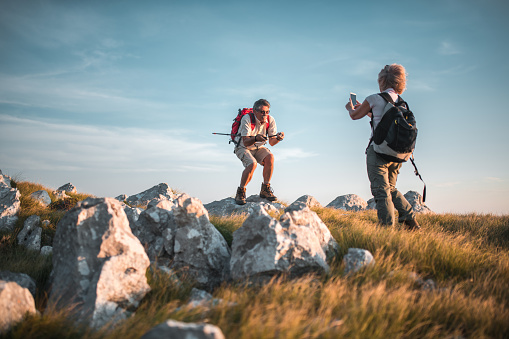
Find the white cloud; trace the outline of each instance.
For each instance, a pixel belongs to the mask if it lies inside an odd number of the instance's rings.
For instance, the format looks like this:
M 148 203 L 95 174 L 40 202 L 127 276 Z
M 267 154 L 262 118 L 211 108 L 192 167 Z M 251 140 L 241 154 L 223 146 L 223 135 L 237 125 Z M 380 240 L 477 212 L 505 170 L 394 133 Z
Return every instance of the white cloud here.
M 491 183 L 501 183 L 505 181 L 504 179 L 496 177 L 485 177 L 482 179 L 486 182 Z
M 4 167 L 38 170 L 97 170 L 116 172 L 143 172 L 184 171 L 188 172 L 219 171 L 236 160 L 229 152 L 214 144 L 195 141 L 191 139 L 192 133 L 183 134 L 181 130 L 155 130 L 136 128 L 111 128 L 53 123 L 17 118 L 0 114 L 0 157 Z
M 439 54 L 446 55 L 454 55 L 459 54 L 461 53 L 459 49 L 453 44 L 449 42 L 445 41 L 442 41 L 438 49 Z
M 276 158 L 276 161 L 280 161 L 297 159 L 301 159 L 313 157 L 319 155 L 316 153 L 308 152 L 299 148 L 279 148 L 277 149 L 273 149 L 273 152 Z

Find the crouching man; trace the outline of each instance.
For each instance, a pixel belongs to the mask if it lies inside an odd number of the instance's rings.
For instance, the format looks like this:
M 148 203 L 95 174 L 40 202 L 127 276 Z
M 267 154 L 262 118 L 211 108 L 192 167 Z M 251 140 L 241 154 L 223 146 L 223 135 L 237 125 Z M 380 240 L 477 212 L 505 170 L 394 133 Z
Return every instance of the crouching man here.
M 251 180 L 258 163 L 263 166 L 263 182 L 261 186 L 260 197 L 271 201 L 275 201 L 276 197 L 273 193 L 270 183 L 274 167 L 274 155 L 264 146 L 267 140 L 271 146 L 274 146 L 284 139 L 284 132 L 277 133 L 276 123 L 273 117 L 269 115 L 270 103 L 264 99 L 258 99 L 253 106 L 253 113 L 245 114 L 242 119 L 239 128 L 239 135 L 236 139 L 236 146 L 234 152 L 241 161 L 244 167 L 244 170 L 241 177 L 240 185 L 237 190 L 235 200 L 237 204 L 242 205 L 246 204 L 246 186 Z

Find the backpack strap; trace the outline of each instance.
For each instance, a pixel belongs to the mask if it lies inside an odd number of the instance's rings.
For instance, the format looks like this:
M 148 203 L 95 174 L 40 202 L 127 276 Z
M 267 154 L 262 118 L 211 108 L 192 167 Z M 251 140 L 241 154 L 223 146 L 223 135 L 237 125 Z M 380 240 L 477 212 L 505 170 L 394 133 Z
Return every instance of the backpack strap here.
M 253 112 L 250 112 L 249 114 L 251 121 L 251 126 L 252 130 L 254 130 L 256 125 L 255 121 L 255 117 Z M 270 117 L 271 116 L 267 115 L 266 132 L 267 137 L 268 136 L 270 123 Z
M 249 112 L 248 114 L 249 114 L 251 122 L 251 129 L 254 130 L 256 125 L 255 121 L 255 117 L 253 112 Z
M 395 103 L 391 96 L 390 97 L 389 93 L 385 92 L 382 92 L 378 94 L 387 102 L 389 102 L 394 105 L 395 105 Z M 398 97 L 399 99 L 399 96 Z

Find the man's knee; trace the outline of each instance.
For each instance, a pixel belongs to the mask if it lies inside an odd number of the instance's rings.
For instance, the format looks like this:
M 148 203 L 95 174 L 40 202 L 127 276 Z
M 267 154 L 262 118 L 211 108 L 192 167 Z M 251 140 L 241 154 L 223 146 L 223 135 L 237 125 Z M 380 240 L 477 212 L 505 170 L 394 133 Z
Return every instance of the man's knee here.
M 269 165 L 273 165 L 274 163 L 274 155 L 271 153 L 269 153 L 264 159 L 262 165 L 264 166 Z
M 257 166 L 256 162 L 253 162 L 251 163 L 245 167 L 245 170 L 250 172 L 254 172 Z

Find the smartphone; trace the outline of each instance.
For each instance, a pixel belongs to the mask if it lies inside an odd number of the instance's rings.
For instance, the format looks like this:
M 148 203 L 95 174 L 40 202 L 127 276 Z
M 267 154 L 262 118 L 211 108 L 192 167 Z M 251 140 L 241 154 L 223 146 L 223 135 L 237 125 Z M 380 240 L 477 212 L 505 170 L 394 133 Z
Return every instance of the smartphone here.
M 352 102 L 352 103 L 354 107 L 357 103 L 356 96 L 356 94 L 351 92 L 350 94 L 350 98 Z

